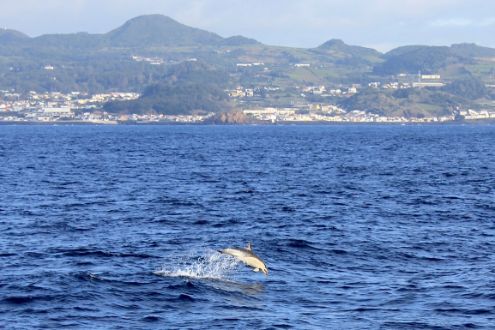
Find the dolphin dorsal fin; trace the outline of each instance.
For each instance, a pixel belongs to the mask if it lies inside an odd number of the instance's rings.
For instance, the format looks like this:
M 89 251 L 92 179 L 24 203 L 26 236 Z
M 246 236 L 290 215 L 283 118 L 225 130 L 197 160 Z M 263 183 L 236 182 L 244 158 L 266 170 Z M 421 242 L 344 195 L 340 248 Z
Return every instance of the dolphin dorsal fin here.
M 249 242 L 246 247 L 246 251 L 247 250 L 251 251 L 252 250 L 252 246 L 250 242 Z

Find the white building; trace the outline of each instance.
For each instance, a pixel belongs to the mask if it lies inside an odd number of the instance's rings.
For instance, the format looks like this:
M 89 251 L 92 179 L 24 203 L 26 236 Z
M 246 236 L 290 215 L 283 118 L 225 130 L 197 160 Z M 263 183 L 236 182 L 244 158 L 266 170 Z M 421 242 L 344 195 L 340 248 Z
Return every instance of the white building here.
M 73 113 L 70 107 L 66 106 L 64 107 L 46 107 L 42 109 L 43 114 L 50 117 L 73 117 Z
M 445 84 L 441 82 L 415 82 L 411 85 L 415 88 L 432 87 L 441 87 L 445 86 Z
M 419 77 L 423 80 L 440 80 L 441 78 L 441 76 L 437 74 L 424 74 Z

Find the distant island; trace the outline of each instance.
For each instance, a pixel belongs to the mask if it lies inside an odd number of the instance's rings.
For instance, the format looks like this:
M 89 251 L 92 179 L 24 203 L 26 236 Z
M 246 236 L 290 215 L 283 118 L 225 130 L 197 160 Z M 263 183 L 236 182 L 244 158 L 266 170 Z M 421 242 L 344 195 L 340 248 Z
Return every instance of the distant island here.
M 495 119 L 495 49 L 467 43 L 448 46 L 403 46 L 384 53 L 369 48 L 349 45 L 338 39 L 332 39 L 317 47 L 308 49 L 272 46 L 241 36 L 224 38 L 214 33 L 186 26 L 162 15 L 148 15 L 134 18 L 106 34 L 90 34 L 86 33 L 45 35 L 32 38 L 18 31 L 0 28 L 0 122 L 5 123 L 142 123 L 316 123 L 429 123 Z

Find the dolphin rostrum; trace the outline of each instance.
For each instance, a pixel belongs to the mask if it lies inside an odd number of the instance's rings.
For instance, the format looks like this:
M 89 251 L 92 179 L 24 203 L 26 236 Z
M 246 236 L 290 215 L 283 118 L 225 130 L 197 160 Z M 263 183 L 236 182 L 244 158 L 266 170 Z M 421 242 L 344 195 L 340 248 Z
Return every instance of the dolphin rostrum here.
M 262 271 L 267 277 L 268 273 L 268 270 L 264 262 L 256 255 L 252 251 L 251 243 L 248 243 L 247 248 L 227 248 L 218 251 L 221 253 L 230 255 L 236 258 L 241 261 L 248 266 L 252 267 L 255 272 Z

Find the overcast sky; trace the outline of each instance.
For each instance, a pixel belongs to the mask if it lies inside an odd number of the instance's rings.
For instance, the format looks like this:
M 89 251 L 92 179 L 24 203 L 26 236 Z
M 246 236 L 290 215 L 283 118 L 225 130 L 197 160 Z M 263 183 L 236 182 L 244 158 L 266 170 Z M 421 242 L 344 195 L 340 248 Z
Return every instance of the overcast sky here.
M 462 42 L 473 42 L 487 46 L 495 47 L 495 1 L 491 0 L 0 0 L 0 27 L 15 29 L 33 36 L 49 33 L 60 33 L 79 32 L 104 33 L 119 26 L 129 19 L 138 15 L 158 13 L 169 16 L 185 24 L 215 32 L 222 36 L 243 35 L 267 44 L 302 47 L 314 47 L 332 38 L 342 39 L 347 43 L 372 47 L 384 51 L 400 45 L 413 44 L 446 45 Z

